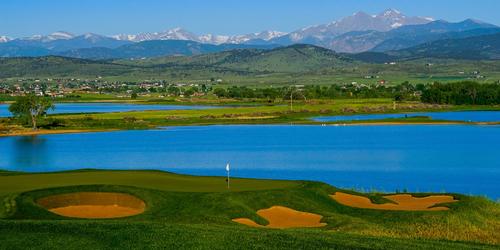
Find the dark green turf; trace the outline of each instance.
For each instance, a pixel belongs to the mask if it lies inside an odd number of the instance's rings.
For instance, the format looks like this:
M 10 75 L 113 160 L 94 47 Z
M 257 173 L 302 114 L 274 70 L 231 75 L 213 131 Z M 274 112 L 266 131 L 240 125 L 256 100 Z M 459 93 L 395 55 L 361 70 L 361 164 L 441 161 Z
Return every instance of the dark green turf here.
M 23 248 L 65 249 L 150 248 L 239 249 L 426 249 L 494 249 L 499 246 L 487 244 L 498 244 L 497 234 L 500 224 L 500 209 L 498 204 L 484 198 L 454 195 L 461 202 L 449 204 L 450 211 L 420 212 L 387 211 L 351 208 L 337 203 L 328 196 L 340 189 L 319 182 L 234 179 L 232 191 L 226 191 L 223 177 L 197 177 L 173 174 L 157 171 L 108 171 L 86 170 L 43 174 L 6 173 L 0 174 L 0 191 L 11 208 L 8 213 L 4 211 L 5 219 L 0 220 L 0 248 L 10 249 Z M 136 196 L 146 201 L 147 209 L 143 214 L 123 219 L 91 220 L 66 218 L 50 213 L 35 203 L 38 198 L 59 194 L 81 191 L 125 192 Z M 329 223 L 325 228 L 276 230 L 270 229 L 256 229 L 231 222 L 233 218 L 246 217 L 265 225 L 266 221 L 254 212 L 275 205 L 287 206 L 294 209 L 324 215 L 322 222 Z M 379 194 L 369 194 L 372 200 L 383 202 Z

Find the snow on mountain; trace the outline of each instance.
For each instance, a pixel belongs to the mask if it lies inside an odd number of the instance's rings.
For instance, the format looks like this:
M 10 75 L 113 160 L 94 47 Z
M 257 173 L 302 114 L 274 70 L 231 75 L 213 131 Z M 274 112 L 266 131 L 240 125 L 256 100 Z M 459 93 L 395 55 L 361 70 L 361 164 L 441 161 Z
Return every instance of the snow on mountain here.
M 75 35 L 71 33 L 62 31 L 58 31 L 53 33 L 48 36 L 46 36 L 53 40 L 67 40 L 71 39 L 75 37 Z
M 137 35 L 117 34 L 119 35 L 114 35 L 110 37 L 113 38 L 117 40 L 124 41 L 135 41 L 137 39 Z
M 113 36 L 112 37 L 118 40 L 137 42 L 152 40 L 190 40 L 204 43 L 217 44 L 229 43 L 234 44 L 244 43 L 244 42 L 255 39 L 261 39 L 267 41 L 272 39 L 286 34 L 287 33 L 276 31 L 266 31 L 255 33 L 248 34 L 244 35 L 236 35 L 232 36 L 226 35 L 222 35 L 206 34 L 198 36 L 192 33 L 181 28 L 177 28 L 169 30 L 163 32 L 145 33 L 135 35 L 125 34 L 121 34 Z
M 204 43 L 216 44 L 229 43 L 230 40 L 232 40 L 232 37 L 223 35 L 221 35 L 205 34 L 205 35 L 198 36 L 196 41 Z
M 49 42 L 57 40 L 69 40 L 74 38 L 76 36 L 72 34 L 71 33 L 62 31 L 57 31 L 59 32 L 55 32 L 49 35 L 34 35 L 30 37 L 24 38 L 19 39 L 21 40 L 34 41 L 45 42 Z
M 181 28 L 173 28 L 175 29 L 167 30 L 169 31 L 159 33 L 158 41 L 159 40 L 195 40 L 199 38 L 194 34 Z
M 0 43 L 5 43 L 11 41 L 12 39 L 6 36 L 0 36 Z
M 426 17 L 409 17 L 397 10 L 393 9 L 388 9 L 378 14 L 372 15 L 362 12 L 357 12 L 352 15 L 327 24 L 313 26 L 301 29 L 291 33 L 287 36 L 290 42 L 300 42 L 305 39 L 325 40 L 353 31 L 366 31 L 370 30 L 377 31 L 387 31 L 407 25 L 413 25 L 429 23 L 434 19 Z
M 156 32 L 135 34 L 120 34 L 104 38 L 109 38 L 124 42 L 138 42 L 154 40 L 189 40 L 203 43 L 218 44 L 228 43 L 233 44 L 238 44 L 257 41 L 269 43 L 289 44 L 303 42 L 318 44 L 343 34 L 354 31 L 367 31 L 371 30 L 384 32 L 407 25 L 422 24 L 429 23 L 435 19 L 427 17 L 409 17 L 397 10 L 393 9 L 388 9 L 378 14 L 372 15 L 362 12 L 357 12 L 352 15 L 327 24 L 317 25 L 303 28 L 289 34 L 277 31 L 264 31 L 255 33 L 240 35 L 224 35 L 210 34 L 198 35 L 181 28 L 176 28 L 160 32 Z M 68 32 L 60 31 L 47 35 L 37 35 L 27 38 L 16 39 L 31 42 L 39 42 L 46 43 L 61 40 L 71 40 L 77 37 L 81 40 L 81 36 L 76 36 Z M 83 39 L 92 40 L 103 40 L 104 36 L 88 33 L 83 35 Z M 7 38 L 1 37 L 0 42 L 7 42 Z
M 135 42 L 139 42 L 153 40 L 189 40 L 198 41 L 198 37 L 194 34 L 188 31 L 181 28 L 176 28 L 161 32 L 147 33 L 141 33 L 136 35 L 124 34 L 120 34 L 111 37 L 118 40 Z
M 92 43 L 96 43 L 103 40 L 110 40 L 108 39 L 116 40 L 114 39 L 106 36 L 98 35 L 100 34 L 90 33 L 86 33 L 84 34 L 79 36 L 73 37 L 73 38 L 81 40 L 87 40 L 87 41 Z
M 286 33 L 277 31 L 264 31 L 260 32 L 243 35 L 226 36 L 220 35 L 216 35 L 208 34 L 200 36 L 198 41 L 207 43 L 220 44 L 224 43 L 237 44 L 244 43 L 248 41 L 258 39 L 268 41 L 274 38 L 281 36 L 286 35 Z

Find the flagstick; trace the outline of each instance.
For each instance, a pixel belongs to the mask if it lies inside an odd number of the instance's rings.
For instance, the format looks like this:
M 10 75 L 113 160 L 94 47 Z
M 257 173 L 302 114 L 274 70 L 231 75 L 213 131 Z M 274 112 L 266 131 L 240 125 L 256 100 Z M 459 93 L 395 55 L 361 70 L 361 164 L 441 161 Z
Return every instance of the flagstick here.
M 230 167 L 229 162 L 226 166 L 227 176 L 227 188 L 229 191 L 230 187 Z

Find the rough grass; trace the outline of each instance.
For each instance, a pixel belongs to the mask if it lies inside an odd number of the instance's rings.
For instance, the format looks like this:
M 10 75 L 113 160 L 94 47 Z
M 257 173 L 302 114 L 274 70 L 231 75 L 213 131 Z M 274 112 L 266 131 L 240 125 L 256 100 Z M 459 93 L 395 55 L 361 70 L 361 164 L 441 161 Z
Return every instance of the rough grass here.
M 107 222 L 67 221 L 12 221 L 6 222 L 0 221 L 0 241 L 3 247 L 10 249 L 133 249 L 278 249 L 437 249 L 499 249 L 494 246 L 481 244 L 420 239 L 416 240 L 401 239 L 385 237 L 375 237 L 344 233 L 313 230 L 288 230 L 256 229 L 240 227 L 199 224 L 180 224 L 145 222 L 129 222 L 111 221 Z

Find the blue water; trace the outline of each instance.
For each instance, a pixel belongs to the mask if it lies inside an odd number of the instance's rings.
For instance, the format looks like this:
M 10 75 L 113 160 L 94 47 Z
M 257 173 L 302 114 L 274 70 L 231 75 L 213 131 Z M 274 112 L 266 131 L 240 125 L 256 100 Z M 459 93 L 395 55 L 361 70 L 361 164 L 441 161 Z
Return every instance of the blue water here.
M 183 110 L 204 109 L 215 108 L 215 106 L 197 106 L 175 105 L 148 105 L 136 104 L 114 103 L 59 103 L 54 105 L 56 106 L 55 110 L 49 110 L 48 113 L 50 114 L 73 113 L 98 113 L 119 112 L 134 111 L 157 110 Z M 9 117 L 12 115 L 8 110 L 9 105 L 5 104 L 0 104 L 0 117 Z
M 430 117 L 435 120 L 461 121 L 472 122 L 500 122 L 500 111 L 457 111 L 453 112 L 426 112 L 394 114 L 372 114 L 354 115 L 332 116 L 328 116 L 316 117 L 312 119 L 320 122 L 330 122 L 347 121 L 370 120 L 374 120 L 396 118 L 400 118 L 420 116 L 426 116 Z
M 89 168 L 118 169 L 158 169 L 188 174 L 211 175 L 225 175 L 225 163 L 230 162 L 232 166 L 232 175 L 244 177 L 315 180 L 326 182 L 339 187 L 386 191 L 404 190 L 424 192 L 457 192 L 467 194 L 486 195 L 494 200 L 500 198 L 500 126 L 441 125 L 371 126 L 304 126 L 282 125 L 240 125 L 236 126 L 224 126 L 176 127 L 153 130 L 51 135 L 32 137 L 0 137 L 0 169 L 23 171 L 50 171 Z

